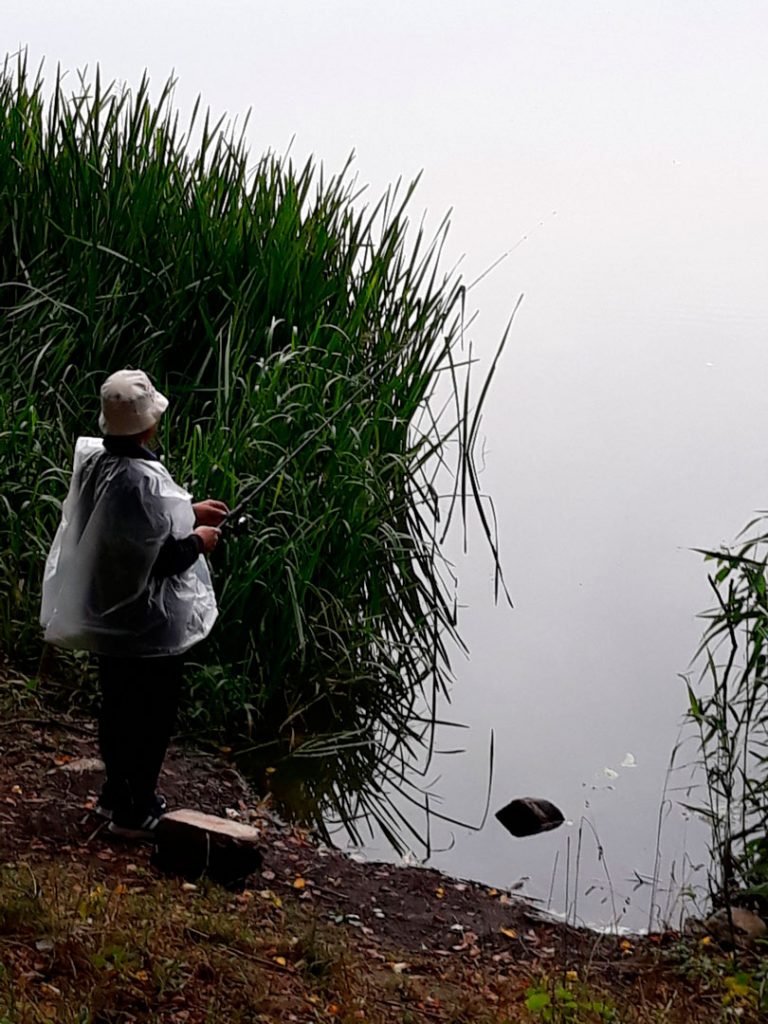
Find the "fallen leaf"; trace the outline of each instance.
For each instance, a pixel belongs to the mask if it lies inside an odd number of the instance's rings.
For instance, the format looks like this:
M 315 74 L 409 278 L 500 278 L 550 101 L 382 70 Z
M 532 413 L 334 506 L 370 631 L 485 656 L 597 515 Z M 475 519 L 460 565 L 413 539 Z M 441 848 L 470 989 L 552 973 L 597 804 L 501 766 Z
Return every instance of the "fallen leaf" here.
M 462 937 L 462 942 L 451 947 L 454 951 L 463 951 L 469 949 L 471 955 L 475 956 L 476 944 L 478 937 L 473 931 L 465 931 Z
M 284 967 L 287 966 L 287 961 L 285 957 L 279 956 L 274 957 L 274 962 L 280 966 Z
M 301 877 L 297 877 L 293 883 L 293 888 L 299 890 L 304 889 L 306 885 L 306 881 Z
M 754 991 L 750 983 L 742 977 L 729 976 L 724 979 L 725 985 L 731 996 L 740 997 L 745 997 Z
M 395 974 L 401 974 L 411 966 L 406 962 L 392 962 L 390 964 L 391 968 Z
M 518 933 L 514 929 L 501 927 L 499 928 L 500 933 L 511 939 L 515 939 L 518 937 Z
M 273 891 L 269 889 L 260 890 L 258 894 L 264 899 L 271 900 L 273 904 L 276 908 L 282 908 L 282 901 L 280 897 L 276 895 Z

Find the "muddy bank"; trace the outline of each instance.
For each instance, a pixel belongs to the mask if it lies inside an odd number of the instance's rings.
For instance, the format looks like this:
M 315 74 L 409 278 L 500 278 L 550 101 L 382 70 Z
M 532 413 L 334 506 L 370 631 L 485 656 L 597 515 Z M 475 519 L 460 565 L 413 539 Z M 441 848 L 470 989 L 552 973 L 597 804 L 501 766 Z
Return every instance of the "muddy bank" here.
M 195 1000 L 222 1000 L 219 981 L 247 956 L 260 986 L 264 973 L 296 988 L 291 1005 L 305 1009 L 289 1014 L 287 989 L 270 989 L 277 1003 L 267 1016 L 238 1016 L 228 1008 L 230 1019 L 415 1021 L 429 1019 L 482 1022 L 540 1019 L 527 1011 L 529 999 L 577 997 L 585 1012 L 568 1020 L 719 1021 L 736 974 L 726 959 L 711 958 L 715 946 L 687 945 L 674 933 L 629 939 L 574 929 L 543 919 L 534 907 L 514 895 L 427 869 L 360 862 L 321 843 L 305 829 L 284 824 L 225 760 L 178 745 L 171 750 L 160 783 L 171 806 L 184 806 L 253 824 L 260 832 L 264 863 L 238 894 L 158 876 L 150 864 L 151 848 L 113 840 L 93 809 L 101 782 L 94 725 L 86 720 L 54 716 L 38 709 L 0 720 L 0 871 L 8 881 L 1 898 L 17 892 L 22 879 L 43 890 L 100 893 L 114 911 L 127 950 L 165 927 L 163 943 L 146 955 L 148 965 L 163 957 L 186 963 L 198 955 L 188 944 L 222 942 L 220 966 L 196 965 L 201 991 L 175 1006 L 167 1020 L 195 1022 L 209 1019 Z M 12 984 L 60 988 L 59 967 L 39 955 L 60 940 L 61 926 L 42 938 L 22 920 L 0 935 L 0 943 L 18 959 Z M 342 1013 L 336 989 L 320 1011 L 305 948 L 307 935 L 322 936 L 323 947 L 338 960 L 351 1011 Z M 594 1016 L 594 991 L 622 1009 L 623 1017 Z M 739 1006 L 743 1019 L 751 1021 L 759 990 L 751 981 Z M 174 915 L 187 914 L 191 896 L 205 909 L 179 931 Z M 82 986 L 83 966 L 63 972 L 74 994 Z M 243 996 L 242 984 L 233 980 L 227 997 Z M 447 1014 L 447 990 L 454 1005 L 468 1008 Z M 125 903 L 122 895 L 147 902 L 147 907 Z M 415 1012 L 401 1010 L 402 999 L 418 1005 Z M 92 978 L 95 992 L 102 989 L 104 978 Z M 397 979 L 397 999 L 392 1001 L 392 978 Z M 371 1005 L 384 1006 L 369 1017 Z M 134 977 L 150 976 L 147 967 Z
M 534 907 L 514 895 L 465 880 L 452 879 L 430 869 L 358 861 L 317 841 L 307 830 L 282 823 L 266 801 L 256 797 L 240 774 L 223 759 L 176 745 L 170 751 L 160 781 L 170 807 L 188 807 L 256 825 L 262 836 L 263 867 L 248 882 L 250 889 L 269 890 L 281 901 L 299 901 L 339 926 L 357 930 L 366 941 L 442 955 L 500 953 L 525 959 L 570 956 L 600 948 L 602 956 L 624 956 L 619 940 L 570 929 L 543 919 Z M 102 777 L 94 726 L 89 720 L 18 715 L 0 722 L 0 860 L 7 863 L 31 857 L 42 860 L 66 858 L 121 873 L 128 864 L 149 866 L 150 847 L 128 844 L 110 837 L 103 822 L 93 812 Z

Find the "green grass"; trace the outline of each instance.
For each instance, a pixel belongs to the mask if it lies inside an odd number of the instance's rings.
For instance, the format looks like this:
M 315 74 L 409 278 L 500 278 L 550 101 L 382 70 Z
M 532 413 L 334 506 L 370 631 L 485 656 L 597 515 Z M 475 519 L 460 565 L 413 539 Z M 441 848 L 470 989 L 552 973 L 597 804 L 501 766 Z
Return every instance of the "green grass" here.
M 477 512 L 490 544 L 499 590 L 502 586 L 492 514 L 480 488 L 475 457 L 482 407 L 506 333 L 476 388 L 469 372 L 475 359 L 464 337 L 465 290 L 461 278 L 443 273 L 440 257 L 448 222 L 432 238 L 408 222 L 415 184 L 394 186 L 373 203 L 360 194 L 348 166 L 330 177 L 311 160 L 302 166 L 270 154 L 253 161 L 243 141 L 197 107 L 184 126 L 173 107 L 170 81 L 153 103 L 146 78 L 133 90 L 104 84 L 98 71 L 69 85 L 30 74 L 23 56 L 7 61 L 0 79 L 0 464 L 4 481 L 0 522 L 0 646 L 32 671 L 41 655 L 37 617 L 43 560 L 57 523 L 76 435 L 96 432 L 98 385 L 107 373 L 126 364 L 145 368 L 172 400 L 161 437 L 170 471 L 199 497 L 215 496 L 242 507 L 247 529 L 229 535 L 212 560 L 222 615 L 210 641 L 197 652 L 190 727 L 201 733 L 218 728 L 235 747 L 280 737 L 292 749 L 319 734 L 338 761 L 338 776 L 314 785 L 318 821 L 329 812 L 353 822 L 402 781 L 402 763 L 427 744 L 438 701 L 449 692 L 451 652 L 459 646 L 455 581 L 440 544 L 453 515 Z M 379 822 L 395 842 L 402 823 L 388 811 Z
M 716 905 L 728 904 L 734 900 L 756 907 L 764 916 L 768 911 L 768 587 L 768 533 L 764 514 L 746 526 L 736 547 L 700 552 L 717 567 L 708 577 L 716 604 L 701 616 L 708 622 L 697 656 L 701 674 L 695 682 L 688 680 L 689 716 L 698 731 L 700 760 L 705 782 L 704 795 L 695 809 L 709 824 L 713 859 L 712 889 Z
M 296 1020 L 332 1024 L 421 1024 L 427 1020 L 452 1024 L 537 1024 L 596 1024 L 613 1021 L 629 1024 L 714 1024 L 733 1019 L 751 1022 L 764 1019 L 755 973 L 733 974 L 724 958 L 710 957 L 704 971 L 687 949 L 685 965 L 665 965 L 644 959 L 640 969 L 622 971 L 617 963 L 593 963 L 590 955 L 569 971 L 550 958 L 542 964 L 505 959 L 501 963 L 485 949 L 475 957 L 455 953 L 439 957 L 414 949 L 398 949 L 331 923 L 309 904 L 276 901 L 268 890 L 251 889 L 235 896 L 205 882 L 186 890 L 177 881 L 159 879 L 140 866 L 109 865 L 95 871 L 68 859 L 48 864 L 19 864 L 0 868 L 0 1020 L 20 1024 L 99 1024 L 135 1019 L 160 1024 L 232 1024 Z

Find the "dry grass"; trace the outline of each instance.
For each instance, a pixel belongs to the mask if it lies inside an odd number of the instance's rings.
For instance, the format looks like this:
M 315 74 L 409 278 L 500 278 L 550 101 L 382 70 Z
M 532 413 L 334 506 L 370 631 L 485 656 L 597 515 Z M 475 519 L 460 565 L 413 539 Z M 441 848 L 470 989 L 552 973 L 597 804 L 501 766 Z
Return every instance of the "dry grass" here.
M 191 887 L 158 878 L 133 865 L 118 879 L 76 863 L 61 861 L 46 865 L 16 864 L 0 870 L 0 1023 L 5 1024 L 129 1024 L 134 1021 L 185 1024 L 321 1021 L 417 1024 L 424 1021 L 483 1024 L 518 1021 L 602 1021 L 643 1022 L 721 1021 L 737 1014 L 741 1020 L 758 1020 L 753 991 L 735 994 L 727 973 L 710 966 L 705 977 L 695 978 L 691 961 L 677 960 L 677 969 L 650 964 L 640 971 L 613 970 L 590 978 L 573 970 L 567 975 L 540 965 L 499 963 L 493 956 L 438 958 L 383 950 L 359 932 L 333 926 L 299 905 L 286 907 L 268 890 L 231 894 L 211 886 Z M 549 995 L 549 1004 L 535 1009 Z

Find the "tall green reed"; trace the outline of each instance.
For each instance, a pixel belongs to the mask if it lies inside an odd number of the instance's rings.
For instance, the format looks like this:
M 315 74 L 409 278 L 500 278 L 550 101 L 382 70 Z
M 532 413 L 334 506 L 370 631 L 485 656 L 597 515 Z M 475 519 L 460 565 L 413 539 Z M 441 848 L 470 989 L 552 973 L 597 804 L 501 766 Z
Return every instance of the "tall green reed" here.
M 701 553 L 717 567 L 709 577 L 716 604 L 702 616 L 708 621 L 697 656 L 702 667 L 696 687 L 688 680 L 689 714 L 698 728 L 700 755 L 706 782 L 706 800 L 696 808 L 710 826 L 713 863 L 712 889 L 715 900 L 728 906 L 737 893 L 740 899 L 752 899 L 768 910 L 768 583 L 768 522 L 763 515 L 746 525 L 737 547 Z
M 495 532 L 474 460 L 482 407 L 506 334 L 476 397 L 470 385 L 471 352 L 463 348 L 465 285 L 440 269 L 447 219 L 433 238 L 411 227 L 407 213 L 416 183 L 393 186 L 375 203 L 364 203 L 348 167 L 333 176 L 270 153 L 253 162 L 243 139 L 196 106 L 185 126 L 174 109 L 171 81 L 152 102 L 146 77 L 134 91 L 82 76 L 71 93 L 59 74 L 48 96 L 42 74 L 31 75 L 24 54 L 6 61 L 0 81 L 0 456 L 4 479 L 1 527 L 0 644 L 17 661 L 34 661 L 40 652 L 36 620 L 43 556 L 54 532 L 75 436 L 95 431 L 98 384 L 105 374 L 126 364 L 145 368 L 173 399 L 161 438 L 172 473 L 198 496 L 215 495 L 234 505 L 248 497 L 246 531 L 230 535 L 212 559 L 222 616 L 213 636 L 199 652 L 191 712 L 194 729 L 223 728 L 229 736 L 283 738 L 292 749 L 321 734 L 334 752 L 344 747 L 347 779 L 323 787 L 317 799 L 351 821 L 370 808 L 367 794 L 403 784 L 406 761 L 428 742 L 438 700 L 449 692 L 451 648 L 459 643 L 454 580 L 439 543 L 455 511 L 477 510 L 501 581 Z M 449 399 L 437 415 L 436 397 Z

